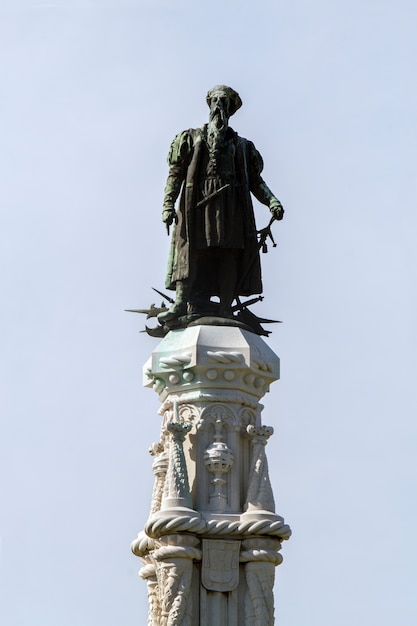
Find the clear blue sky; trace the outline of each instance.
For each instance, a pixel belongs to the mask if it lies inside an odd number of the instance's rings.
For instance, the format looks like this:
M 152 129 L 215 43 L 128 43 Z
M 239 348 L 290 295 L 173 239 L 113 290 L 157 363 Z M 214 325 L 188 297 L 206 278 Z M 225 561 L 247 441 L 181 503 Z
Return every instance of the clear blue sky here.
M 147 518 L 153 480 L 147 446 L 160 436 L 157 395 L 141 386 L 141 369 L 156 343 L 139 332 L 145 320 L 122 311 L 159 301 L 150 287 L 163 287 L 168 241 L 160 216 L 168 147 L 176 132 L 207 121 L 206 90 L 224 82 L 239 91 L 244 105 L 231 121 L 233 128 L 254 142 L 265 159 L 265 179 L 287 209 L 284 221 L 273 228 L 279 245 L 262 259 L 265 299 L 255 312 L 284 320 L 267 342 L 282 359 L 282 379 L 265 399 L 264 422 L 276 429 L 267 449 L 278 511 L 293 528 L 293 537 L 283 547 L 284 562 L 277 570 L 276 616 L 279 626 L 410 626 L 417 623 L 416 582 L 416 276 L 417 168 L 416 3 L 410 0 L 231 1 L 151 0 L 3 0 L 0 9 L 1 106 L 0 231 L 2 322 L 0 469 L 1 615 L 4 626 L 132 626 L 146 623 L 146 585 L 136 576 L 141 563 L 128 548 Z M 256 207 L 259 227 L 267 223 L 267 209 Z

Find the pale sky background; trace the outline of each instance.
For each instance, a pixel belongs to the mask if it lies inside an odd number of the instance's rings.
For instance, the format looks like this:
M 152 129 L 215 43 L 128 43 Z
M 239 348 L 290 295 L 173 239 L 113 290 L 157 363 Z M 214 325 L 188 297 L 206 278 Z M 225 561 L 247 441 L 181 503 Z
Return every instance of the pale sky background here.
M 417 622 L 416 384 L 417 82 L 416 0 L 257 0 L 192 0 L 2 0 L 0 5 L 1 163 L 0 171 L 2 336 L 0 465 L 1 623 L 5 626 L 133 626 L 147 623 L 146 584 L 137 577 L 141 561 L 130 553 L 130 544 L 147 519 L 153 481 L 148 445 L 159 438 L 158 396 L 141 385 L 141 369 L 157 342 L 140 333 L 145 319 L 123 311 L 160 302 L 150 287 L 163 287 L 169 241 L 160 218 L 168 148 L 176 132 L 207 122 L 206 90 L 218 83 L 231 84 L 242 96 L 243 108 L 230 120 L 234 130 L 253 141 L 265 159 L 265 179 L 286 208 L 285 221 L 273 225 L 278 247 L 262 258 L 265 301 L 254 309 L 260 315 L 282 319 L 267 342 L 281 358 L 282 378 L 265 398 L 264 423 L 276 429 L 267 449 L 277 509 L 293 529 L 293 538 L 283 546 L 284 563 L 277 569 L 276 615 L 279 626 L 414 626 Z M 258 227 L 267 224 L 268 209 L 256 205 Z

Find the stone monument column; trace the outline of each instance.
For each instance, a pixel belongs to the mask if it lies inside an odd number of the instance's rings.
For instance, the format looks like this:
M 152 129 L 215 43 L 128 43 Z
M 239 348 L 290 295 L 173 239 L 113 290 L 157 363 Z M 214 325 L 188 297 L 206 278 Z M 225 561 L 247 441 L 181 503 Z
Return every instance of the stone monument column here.
M 262 424 L 260 401 L 273 382 L 279 379 L 279 359 L 261 337 L 237 322 L 223 320 L 222 325 L 208 324 L 201 318 L 187 327 L 171 330 L 161 341 L 144 367 L 144 385 L 153 388 L 160 398 L 161 441 L 151 446 L 155 479 L 149 518 L 144 529 L 132 544 L 132 551 L 144 562 L 141 574 L 148 584 L 149 609 L 148 626 L 272 626 L 274 619 L 273 587 L 275 567 L 281 563 L 281 542 L 291 536 L 290 528 L 276 512 L 268 471 L 266 445 L 274 429 Z
M 272 626 L 274 619 L 273 589 L 275 566 L 281 562 L 280 545 L 292 532 L 276 512 L 268 471 L 266 445 L 274 429 L 262 424 L 260 400 L 279 377 L 279 359 L 260 337 L 269 333 L 261 325 L 273 321 L 255 316 L 248 307 L 262 299 L 260 252 L 268 252 L 267 240 L 276 246 L 270 226 L 284 217 L 284 207 L 262 178 L 263 159 L 252 142 L 238 135 L 229 125 L 229 120 L 243 105 L 238 92 L 226 85 L 215 85 L 205 96 L 210 111 L 208 122 L 199 128 L 190 128 L 175 135 L 168 153 L 169 172 L 164 192 L 162 218 L 168 234 L 172 234 L 164 288 L 175 292 L 175 299 L 155 290 L 171 303 L 136 311 L 158 319 L 159 328 L 145 328 L 150 335 L 164 337 L 144 367 L 144 383 L 160 395 L 162 424 L 160 441 L 151 445 L 155 481 L 149 519 L 131 548 L 143 561 L 142 576 L 147 582 L 149 601 L 148 626 Z M 252 196 L 269 210 L 269 224 L 258 231 L 256 227 Z

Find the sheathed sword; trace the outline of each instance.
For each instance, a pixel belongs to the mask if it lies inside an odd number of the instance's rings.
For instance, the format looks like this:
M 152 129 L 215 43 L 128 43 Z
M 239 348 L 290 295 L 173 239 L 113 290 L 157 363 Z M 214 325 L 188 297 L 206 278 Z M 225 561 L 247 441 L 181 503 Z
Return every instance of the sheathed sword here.
M 195 205 L 195 209 L 200 207 L 206 205 L 208 201 L 209 201 L 218 195 L 222 192 L 227 188 L 231 186 L 230 183 L 227 183 L 201 200 Z M 167 233 L 169 236 L 170 232 L 170 226 L 167 222 L 166 227 Z M 177 224 L 177 220 L 176 215 L 173 221 Z
M 227 188 L 231 186 L 230 183 L 227 183 L 201 200 L 195 205 L 195 209 L 205 205 L 206 203 L 218 195 L 222 192 Z

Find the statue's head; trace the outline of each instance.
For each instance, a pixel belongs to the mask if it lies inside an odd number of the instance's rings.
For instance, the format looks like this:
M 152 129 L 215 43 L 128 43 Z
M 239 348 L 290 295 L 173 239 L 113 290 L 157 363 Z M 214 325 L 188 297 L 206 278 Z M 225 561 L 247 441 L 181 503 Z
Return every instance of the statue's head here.
M 242 105 L 241 99 L 238 93 L 230 87 L 223 85 L 217 85 L 208 91 L 206 100 L 211 110 L 219 105 L 224 110 L 228 117 L 234 114 Z

